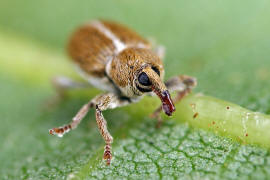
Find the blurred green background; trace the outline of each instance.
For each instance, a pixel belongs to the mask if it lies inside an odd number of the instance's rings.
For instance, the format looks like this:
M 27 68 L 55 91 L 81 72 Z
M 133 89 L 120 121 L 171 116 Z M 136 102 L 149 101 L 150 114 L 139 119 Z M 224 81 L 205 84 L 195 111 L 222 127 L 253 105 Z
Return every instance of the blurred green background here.
M 269 57 L 270 43 L 270 2 L 266 0 L 218 1 L 214 0 L 184 1 L 174 0 L 168 1 L 146 0 L 138 0 L 134 1 L 120 0 L 105 1 L 83 0 L 78 1 L 64 0 L 52 1 L 18 0 L 6 1 L 0 0 L 0 85 L 1 145 L 0 166 L 2 178 L 11 179 L 52 179 L 66 178 L 70 172 L 81 172 L 87 176 L 83 170 L 88 161 L 103 144 L 96 128 L 92 110 L 79 128 L 62 139 L 48 136 L 48 129 L 68 122 L 83 103 L 87 102 L 98 91 L 92 90 L 88 92 L 76 92 L 67 100 L 47 111 L 40 110 L 43 102 L 54 94 L 50 84 L 50 78 L 57 74 L 76 76 L 66 57 L 65 46 L 71 32 L 80 24 L 96 18 L 110 19 L 127 25 L 135 30 L 145 37 L 152 37 L 167 48 L 165 61 L 166 78 L 178 74 L 188 74 L 198 78 L 198 86 L 195 92 L 200 92 L 236 103 L 252 110 L 270 114 L 270 61 Z M 120 136 L 128 136 L 129 130 L 126 126 L 132 129 L 138 119 L 143 119 L 146 113 L 139 113 L 135 119 L 125 111 L 130 108 L 124 108 L 104 114 L 113 119 L 123 118 L 123 122 L 112 121 L 108 122 L 114 135 L 121 127 L 123 132 Z M 264 161 L 260 168 L 269 167 L 269 152 L 262 149 Z M 218 178 L 227 168 L 222 166 L 222 172 L 216 172 Z M 267 171 L 263 170 L 261 178 L 266 178 Z M 235 178 L 240 178 L 237 174 L 242 172 L 237 172 Z M 207 171 L 199 170 L 206 173 L 207 178 Z M 159 172 L 160 178 L 163 173 Z

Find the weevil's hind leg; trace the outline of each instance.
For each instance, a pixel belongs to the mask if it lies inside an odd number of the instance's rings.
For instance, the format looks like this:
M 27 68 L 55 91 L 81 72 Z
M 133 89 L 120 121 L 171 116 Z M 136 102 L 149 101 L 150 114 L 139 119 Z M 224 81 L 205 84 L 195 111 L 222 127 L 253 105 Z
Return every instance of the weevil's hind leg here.
M 103 116 L 102 111 L 106 110 L 107 109 L 111 109 L 129 104 L 131 102 L 127 99 L 122 99 L 118 96 L 112 93 L 108 93 L 96 97 L 93 102 L 95 104 L 96 108 L 96 119 L 99 130 L 105 142 L 104 153 L 103 157 L 106 161 L 106 165 L 110 165 L 112 157 L 111 147 L 112 141 L 113 143 L 113 138 L 109 132 L 107 127 L 107 123 L 104 117 Z
M 51 135 L 57 135 L 58 137 L 62 137 L 65 133 L 69 132 L 71 129 L 75 129 L 81 121 L 86 115 L 88 112 L 90 108 L 94 106 L 92 102 L 90 100 L 90 102 L 84 105 L 78 112 L 75 116 L 74 118 L 73 116 L 72 122 L 67 125 L 65 125 L 61 127 L 50 129 L 49 132 Z
M 172 92 L 176 91 L 177 93 L 176 97 L 172 100 L 175 104 L 179 102 L 182 98 L 189 94 L 191 91 L 197 84 L 196 78 L 184 75 L 178 75 L 180 76 L 175 76 L 166 81 L 165 84 L 169 91 Z M 162 119 L 160 116 L 160 112 L 162 111 L 162 107 L 160 106 L 149 116 L 158 120 L 157 127 L 160 127 L 162 123 Z

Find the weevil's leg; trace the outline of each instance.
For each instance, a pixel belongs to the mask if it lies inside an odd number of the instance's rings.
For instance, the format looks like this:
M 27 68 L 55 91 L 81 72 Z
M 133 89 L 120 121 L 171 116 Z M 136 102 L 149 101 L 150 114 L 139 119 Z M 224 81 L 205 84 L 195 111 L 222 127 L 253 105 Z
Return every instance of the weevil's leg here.
M 180 76 L 175 76 L 171 78 L 167 81 L 166 80 L 165 84 L 169 91 L 173 92 L 175 91 L 177 92 L 177 96 L 174 99 L 174 103 L 178 103 L 183 97 L 190 93 L 193 88 L 197 85 L 197 81 L 196 78 L 185 75 L 178 75 Z
M 56 89 L 59 96 L 64 96 L 64 92 L 69 89 L 76 89 L 83 88 L 87 88 L 91 86 L 89 83 L 82 82 L 78 82 L 66 77 L 62 76 L 57 76 L 52 79 L 52 84 L 55 89 Z
M 99 130 L 106 144 L 104 149 L 104 156 L 103 156 L 106 161 L 107 165 L 109 165 L 111 161 L 112 156 L 111 149 L 111 145 L 113 141 L 113 138 L 109 132 L 107 128 L 107 123 L 102 114 L 102 111 L 109 109 L 111 109 L 129 104 L 131 102 L 130 100 L 125 98 L 121 98 L 118 96 L 112 93 L 107 93 L 105 94 L 99 95 L 97 96 L 88 103 L 83 106 L 76 115 L 73 119 L 71 123 L 62 127 L 56 128 L 51 129 L 49 132 L 53 135 L 57 135 L 61 137 L 66 133 L 72 129 L 75 129 L 88 112 L 90 108 L 95 107 L 96 109 L 96 119 Z
M 166 51 L 166 48 L 164 46 L 160 45 L 159 45 L 154 48 L 154 52 L 156 52 L 156 53 L 160 59 L 164 59 Z
M 65 92 L 70 89 L 74 89 L 85 88 L 91 87 L 92 86 L 88 83 L 81 82 L 77 82 L 69 78 L 62 76 L 57 76 L 52 79 L 52 85 L 56 91 L 56 95 L 52 97 L 51 97 L 45 101 L 44 106 L 47 109 L 54 105 L 58 104 L 65 96 L 66 94 Z
M 158 44 L 155 38 L 151 37 L 148 37 L 147 40 L 149 41 L 152 46 L 153 51 L 157 54 L 160 59 L 164 59 L 166 50 L 165 46 Z
M 50 129 L 49 132 L 51 135 L 57 135 L 58 137 L 62 137 L 65 133 L 69 132 L 71 129 L 75 129 L 81 121 L 86 115 L 88 112 L 90 108 L 94 106 L 92 102 L 90 100 L 90 102 L 84 105 L 78 112 L 75 116 L 74 118 L 73 116 L 72 122 L 67 125 L 65 125 L 61 127 Z
M 103 157 L 106 161 L 106 165 L 110 165 L 112 157 L 111 149 L 111 145 L 113 141 L 113 138 L 109 132 L 107 127 L 107 123 L 104 117 L 103 116 L 102 111 L 106 110 L 107 109 L 111 109 L 129 104 L 131 102 L 127 99 L 122 99 L 118 96 L 112 93 L 108 93 L 97 97 L 94 101 L 93 103 L 95 104 L 96 108 L 96 119 L 99 130 L 106 144 L 104 148 L 104 153 Z
M 165 84 L 169 91 L 172 92 L 176 91 L 177 93 L 177 95 L 173 100 L 175 104 L 177 103 L 184 97 L 191 92 L 192 88 L 194 88 L 197 84 L 196 78 L 184 75 L 178 75 L 180 76 L 175 76 L 166 81 Z M 161 106 L 157 108 L 151 115 L 152 118 L 157 118 L 158 120 L 157 127 L 161 127 L 160 126 L 162 122 L 162 118 L 160 116 L 160 112 L 162 111 L 162 107 Z

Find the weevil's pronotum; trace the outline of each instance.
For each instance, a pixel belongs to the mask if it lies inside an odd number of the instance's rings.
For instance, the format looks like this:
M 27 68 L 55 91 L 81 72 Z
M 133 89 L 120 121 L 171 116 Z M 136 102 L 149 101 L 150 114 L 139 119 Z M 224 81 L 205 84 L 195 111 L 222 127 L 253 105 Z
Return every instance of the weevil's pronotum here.
M 102 114 L 102 111 L 119 107 L 138 101 L 146 94 L 156 94 L 160 99 L 162 104 L 151 116 L 160 119 L 159 115 L 162 110 L 170 117 L 175 110 L 174 104 L 187 94 L 196 84 L 196 79 L 188 76 L 182 75 L 173 77 L 163 83 L 164 71 L 162 60 L 164 56 L 164 48 L 161 46 L 152 47 L 155 46 L 128 28 L 115 22 L 105 21 L 93 21 L 80 27 L 72 36 L 68 45 L 68 52 L 80 73 L 90 84 L 100 89 L 105 91 L 105 93 L 98 95 L 84 105 L 75 116 L 70 124 L 57 128 L 50 129 L 50 134 L 55 134 L 61 136 L 78 125 L 88 112 L 90 108 L 95 108 L 96 112 L 96 119 L 99 130 L 106 144 L 103 157 L 108 165 L 111 163 L 112 155 L 112 146 L 113 138 L 108 130 L 106 121 Z M 80 85 L 71 80 L 64 78 L 56 78 L 54 82 L 61 89 L 74 87 Z M 174 100 L 171 99 L 170 90 L 179 92 Z

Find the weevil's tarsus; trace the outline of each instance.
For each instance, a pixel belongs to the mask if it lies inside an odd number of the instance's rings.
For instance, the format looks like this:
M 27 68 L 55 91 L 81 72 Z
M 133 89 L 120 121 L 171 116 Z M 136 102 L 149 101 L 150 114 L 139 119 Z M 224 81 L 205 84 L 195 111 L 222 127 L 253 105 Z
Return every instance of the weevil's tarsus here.
M 71 130 L 71 125 L 65 125 L 65 126 L 57 128 L 50 129 L 49 132 L 51 135 L 57 135 L 59 137 L 63 137 L 63 135 Z
M 106 165 L 110 165 L 111 164 L 112 156 L 111 148 L 111 144 L 106 144 L 104 148 L 104 153 L 103 158 L 106 162 Z
M 86 115 L 89 111 L 90 108 L 93 107 L 93 104 L 90 100 L 90 102 L 84 105 L 78 112 L 74 118 L 73 116 L 72 122 L 69 124 L 61 127 L 55 128 L 50 129 L 49 132 L 52 135 L 57 135 L 58 137 L 62 137 L 65 133 L 69 132 L 71 129 L 75 129 L 81 121 Z

